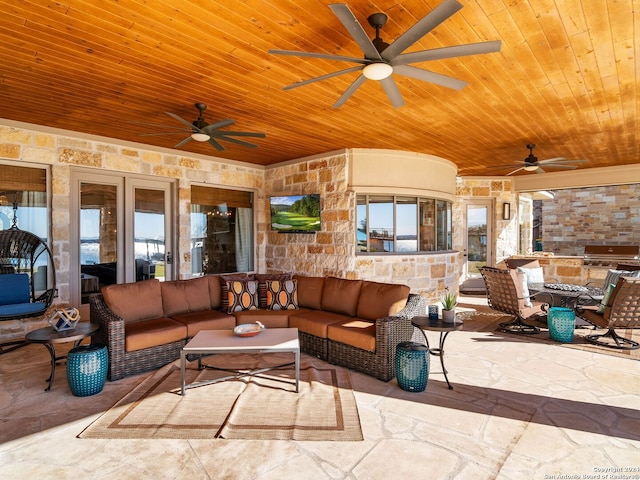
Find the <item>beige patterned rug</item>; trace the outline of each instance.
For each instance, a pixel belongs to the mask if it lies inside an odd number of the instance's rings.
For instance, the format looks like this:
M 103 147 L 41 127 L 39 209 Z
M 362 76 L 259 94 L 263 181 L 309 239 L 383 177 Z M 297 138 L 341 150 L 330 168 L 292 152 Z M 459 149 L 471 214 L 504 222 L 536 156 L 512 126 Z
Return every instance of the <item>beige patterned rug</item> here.
M 606 333 L 606 330 L 601 329 L 594 331 L 593 326 L 577 327 L 574 332 L 573 342 L 569 343 L 560 343 L 550 338 L 547 325 L 542 323 L 530 322 L 541 329 L 540 334 L 530 335 L 524 335 L 501 332 L 498 323 L 510 321 L 513 317 L 496 311 L 484 305 L 468 304 L 459 304 L 464 320 L 463 330 L 489 332 L 493 332 L 497 335 L 510 336 L 516 336 L 526 341 L 550 343 L 567 348 L 573 348 L 601 354 L 640 360 L 640 349 L 630 350 L 621 350 L 594 345 L 585 340 L 586 335 Z M 640 329 L 620 330 L 616 333 L 640 343 Z
M 179 360 L 155 372 L 82 432 L 78 438 L 124 439 L 157 438 L 182 439 L 270 439 L 332 441 L 363 441 L 358 412 L 347 369 L 329 364 L 303 354 L 301 358 L 299 394 L 295 392 L 293 365 L 256 375 L 188 389 L 185 396 L 180 395 L 180 377 Z M 269 354 L 265 355 L 219 355 L 205 358 L 204 363 L 226 368 L 250 368 L 284 364 L 291 361 L 292 354 Z M 186 382 L 202 381 L 227 376 L 229 372 L 207 369 L 198 372 L 196 362 L 189 362 Z

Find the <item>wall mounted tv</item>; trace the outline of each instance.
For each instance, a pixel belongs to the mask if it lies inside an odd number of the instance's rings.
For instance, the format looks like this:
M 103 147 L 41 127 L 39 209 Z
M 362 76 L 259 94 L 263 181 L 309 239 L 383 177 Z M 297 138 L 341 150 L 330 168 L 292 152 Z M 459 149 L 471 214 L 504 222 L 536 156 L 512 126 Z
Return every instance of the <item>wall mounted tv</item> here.
M 270 196 L 270 212 L 271 230 L 286 233 L 313 233 L 321 230 L 320 212 L 320 194 L 309 194 L 307 195 L 297 195 L 275 196 Z

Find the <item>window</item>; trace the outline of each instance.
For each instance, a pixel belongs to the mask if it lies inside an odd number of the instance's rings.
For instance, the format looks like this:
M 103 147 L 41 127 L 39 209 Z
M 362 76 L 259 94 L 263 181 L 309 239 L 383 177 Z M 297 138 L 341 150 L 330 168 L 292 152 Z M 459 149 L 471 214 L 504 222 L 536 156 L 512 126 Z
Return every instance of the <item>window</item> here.
M 191 190 L 191 253 L 192 275 L 253 271 L 254 250 L 253 217 L 253 194 L 248 192 L 208 187 L 193 186 Z
M 29 231 L 46 241 L 48 237 L 49 225 L 49 218 L 47 206 L 46 179 L 46 170 L 41 168 L 34 168 L 5 165 L 0 165 L 0 230 L 9 229 L 14 225 L 23 230 Z
M 359 253 L 401 253 L 443 251 L 452 250 L 452 203 L 444 200 L 415 197 L 384 195 L 358 195 L 356 213 L 357 231 L 357 245 Z

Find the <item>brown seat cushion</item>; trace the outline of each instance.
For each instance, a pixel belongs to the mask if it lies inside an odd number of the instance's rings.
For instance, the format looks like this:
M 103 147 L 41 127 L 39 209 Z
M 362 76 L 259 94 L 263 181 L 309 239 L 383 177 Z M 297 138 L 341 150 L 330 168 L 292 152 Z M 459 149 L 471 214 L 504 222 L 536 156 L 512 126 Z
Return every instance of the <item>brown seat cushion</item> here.
M 328 337 L 330 340 L 353 346 L 367 351 L 374 352 L 376 347 L 376 330 L 375 323 L 361 318 L 354 318 L 339 323 L 335 323 L 328 326 Z
M 105 302 L 111 311 L 120 317 L 124 319 L 126 324 L 149 319 L 159 318 L 164 316 L 160 282 L 156 279 L 152 279 L 133 283 L 108 285 L 102 288 L 102 292 Z
M 259 321 L 267 328 L 284 328 L 289 327 L 289 319 L 291 315 L 299 313 L 302 311 L 309 311 L 309 309 L 295 310 L 248 310 L 233 313 L 237 324 L 252 323 Z
M 368 281 L 364 281 L 360 293 L 357 310 L 357 317 L 368 320 L 374 320 L 380 318 L 394 315 L 403 309 L 406 305 L 410 291 L 410 287 L 406 285 L 396 284 L 388 284 Z
M 294 275 L 293 279 L 297 280 L 298 305 L 302 308 L 309 308 L 318 310 L 322 309 L 322 295 L 325 277 L 313 277 Z
M 236 320 L 234 316 L 215 310 L 210 310 L 193 312 L 176 315 L 170 318 L 177 321 L 186 326 L 187 330 L 187 337 L 191 338 L 197 333 L 202 330 L 213 330 L 232 329 L 236 324 Z
M 134 351 L 156 346 L 162 345 L 185 339 L 187 335 L 187 330 L 186 326 L 172 319 L 163 317 L 152 319 L 139 321 L 134 323 L 125 323 L 125 351 Z
M 200 277 L 186 280 L 182 280 L 166 281 L 161 283 L 161 287 L 164 316 L 169 317 L 173 317 L 179 314 L 202 311 L 211 309 L 211 303 L 209 295 L 209 280 L 205 277 Z
M 316 310 L 311 310 L 298 313 L 289 317 L 289 327 L 294 328 L 298 328 L 299 331 L 321 338 L 327 338 L 327 327 L 332 324 L 348 320 L 349 318 L 341 314 L 334 313 Z
M 333 277 L 327 277 L 325 280 L 322 295 L 322 310 L 336 313 L 346 315 L 351 317 L 356 316 L 358 305 L 359 297 L 363 282 L 362 280 L 352 280 Z

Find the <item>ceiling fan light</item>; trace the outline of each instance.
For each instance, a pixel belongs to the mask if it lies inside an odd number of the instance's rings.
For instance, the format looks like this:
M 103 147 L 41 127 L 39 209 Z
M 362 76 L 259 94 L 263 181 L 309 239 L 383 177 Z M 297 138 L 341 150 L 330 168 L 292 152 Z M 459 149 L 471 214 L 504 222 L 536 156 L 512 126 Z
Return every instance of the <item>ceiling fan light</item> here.
M 196 141 L 201 142 L 205 142 L 209 140 L 210 138 L 210 136 L 208 134 L 196 132 L 191 135 L 191 138 Z
M 538 169 L 538 166 L 536 165 L 528 165 L 524 167 L 525 172 L 526 171 L 530 171 L 528 172 L 534 171 Z
M 373 80 L 382 80 L 389 77 L 392 74 L 393 70 L 392 66 L 386 63 L 372 63 L 364 67 L 363 71 L 363 75 L 368 79 Z

